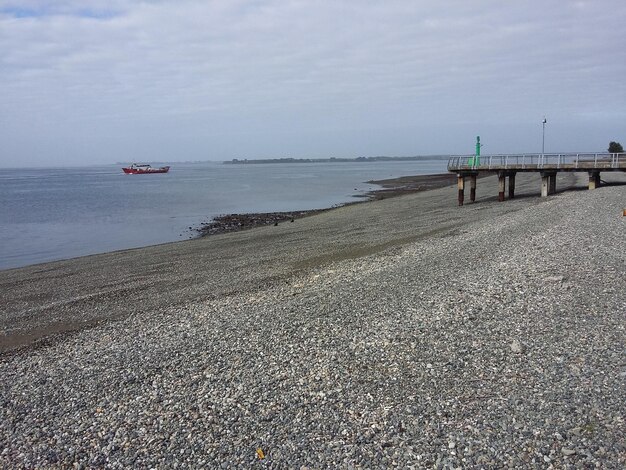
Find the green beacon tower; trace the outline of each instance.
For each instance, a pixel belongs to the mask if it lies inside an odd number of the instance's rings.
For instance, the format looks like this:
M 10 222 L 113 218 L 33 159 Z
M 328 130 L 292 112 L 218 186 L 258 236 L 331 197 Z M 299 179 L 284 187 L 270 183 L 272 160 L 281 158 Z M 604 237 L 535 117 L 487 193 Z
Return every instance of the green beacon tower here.
M 475 166 L 480 166 L 480 150 L 481 146 L 480 141 L 480 136 L 477 136 L 476 139 L 476 147 L 474 163 Z

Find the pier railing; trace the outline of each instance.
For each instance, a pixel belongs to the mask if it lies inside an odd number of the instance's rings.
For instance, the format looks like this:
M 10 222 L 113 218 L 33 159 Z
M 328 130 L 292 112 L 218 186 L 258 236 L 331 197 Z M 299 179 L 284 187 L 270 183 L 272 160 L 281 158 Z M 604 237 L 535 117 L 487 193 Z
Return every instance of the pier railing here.
M 571 171 L 592 169 L 605 170 L 626 169 L 626 153 L 561 153 L 557 154 L 505 154 L 476 156 L 470 155 L 451 156 L 448 161 L 448 171 L 469 170 L 516 170 L 529 171 L 552 170 L 567 170 Z

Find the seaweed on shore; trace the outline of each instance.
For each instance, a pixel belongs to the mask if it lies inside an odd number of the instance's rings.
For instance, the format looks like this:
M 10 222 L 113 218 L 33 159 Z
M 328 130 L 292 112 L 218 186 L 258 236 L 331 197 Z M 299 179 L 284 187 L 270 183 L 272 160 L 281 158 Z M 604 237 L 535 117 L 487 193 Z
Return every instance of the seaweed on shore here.
M 222 215 L 214 218 L 212 222 L 204 223 L 197 229 L 201 236 L 204 236 L 239 231 L 262 226 L 273 225 L 278 225 L 278 223 L 288 221 L 292 222 L 296 219 L 320 213 L 331 209 L 317 209 L 313 210 L 309 210 L 285 212 L 257 213 L 233 214 Z

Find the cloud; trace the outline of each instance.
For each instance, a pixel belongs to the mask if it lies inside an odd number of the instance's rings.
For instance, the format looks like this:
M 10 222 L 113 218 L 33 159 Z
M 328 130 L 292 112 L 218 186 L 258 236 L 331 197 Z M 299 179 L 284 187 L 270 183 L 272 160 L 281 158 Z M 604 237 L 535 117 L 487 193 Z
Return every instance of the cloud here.
M 601 128 L 616 129 L 614 120 L 625 117 L 619 105 L 626 96 L 623 80 L 626 8 L 621 1 L 573 2 L 552 1 L 502 2 L 493 0 L 436 2 L 391 0 L 386 2 L 234 1 L 133 2 L 120 0 L 84 2 L 26 0 L 0 3 L 0 134 L 13 153 L 41 158 L 32 141 L 53 143 L 68 158 L 79 158 L 92 141 L 94 158 L 103 159 L 129 145 L 149 155 L 187 139 L 184 151 L 196 157 L 210 154 L 212 144 L 220 148 L 224 158 L 272 154 L 272 140 L 292 136 L 288 151 L 293 155 L 332 152 L 332 144 L 345 153 L 370 153 L 359 140 L 365 131 L 381 135 L 371 153 L 442 153 L 462 148 L 466 134 L 540 119 L 546 113 L 573 125 L 587 122 L 594 126 L 596 139 L 604 139 Z M 503 142 L 501 151 L 524 151 L 517 141 Z M 449 141 L 429 142 L 431 135 L 440 135 Z M 386 151 L 384 135 L 390 136 Z

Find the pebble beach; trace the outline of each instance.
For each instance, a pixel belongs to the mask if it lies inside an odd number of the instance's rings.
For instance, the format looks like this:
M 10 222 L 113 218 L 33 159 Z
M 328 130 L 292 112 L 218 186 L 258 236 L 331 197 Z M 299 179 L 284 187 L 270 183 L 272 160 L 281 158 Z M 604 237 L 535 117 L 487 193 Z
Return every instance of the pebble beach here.
M 518 174 L 515 199 L 497 203 L 497 178 L 479 179 L 476 203 L 458 207 L 455 186 L 351 205 L 255 229 L 144 248 L 0 271 L 0 468 L 307 468 L 622 468 L 626 467 L 626 192 L 626 173 L 602 173 L 607 185 L 586 191 L 586 173 L 559 174 L 556 196 L 539 198 L 539 176 Z

